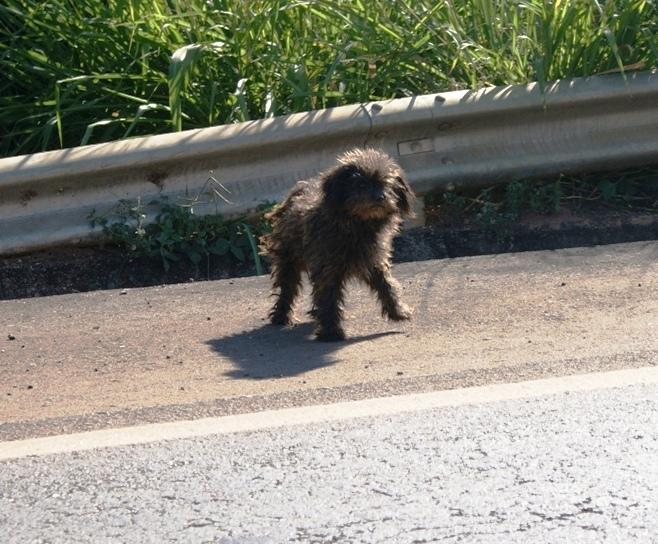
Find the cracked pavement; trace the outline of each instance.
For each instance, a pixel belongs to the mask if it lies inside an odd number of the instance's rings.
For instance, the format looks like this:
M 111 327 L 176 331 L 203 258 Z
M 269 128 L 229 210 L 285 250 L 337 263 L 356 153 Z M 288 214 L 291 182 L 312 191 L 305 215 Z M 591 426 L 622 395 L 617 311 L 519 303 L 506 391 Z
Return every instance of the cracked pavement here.
M 309 322 L 283 331 L 263 324 L 270 300 L 268 278 L 251 278 L 121 291 L 108 291 L 0 302 L 0 460 L 0 532 L 2 543 L 141 542 L 218 542 L 226 544 L 296 542 L 525 542 L 657 542 L 658 462 L 658 241 L 618 245 L 409 263 L 395 267 L 406 301 L 416 309 L 413 321 L 399 325 L 383 322 L 372 296 L 363 288 L 351 288 L 348 295 L 347 342 L 329 345 L 312 342 Z M 544 390 L 543 380 L 528 397 L 480 397 L 488 387 L 524 391 L 540 378 L 597 384 L 589 390 Z M 266 426 L 287 410 L 347 415 L 329 422 L 313 417 L 272 428 Z M 418 395 L 458 396 L 475 385 L 468 403 L 419 408 Z M 223 421 L 252 418 L 253 430 L 202 431 L 204 418 Z M 373 401 L 395 409 L 354 417 L 356 405 Z M 654 375 L 651 382 L 618 382 L 614 371 Z M 36 443 L 60 444 L 45 455 L 34 456 Z M 113 440 L 146 432 L 152 440 Z M 165 436 L 167 429 L 184 428 L 183 434 Z M 96 450 L 82 451 L 83 435 Z M 3 456 L 19 443 L 23 453 Z
M 29 542 L 218 542 L 222 543 L 321 542 L 411 543 L 432 542 L 507 543 L 522 542 L 653 542 L 658 531 L 658 462 L 658 384 L 641 384 L 618 388 L 564 393 L 525 399 L 494 402 L 251 432 L 171 441 L 41 458 L 23 458 L 4 463 L 0 475 L 0 523 L 6 544 Z

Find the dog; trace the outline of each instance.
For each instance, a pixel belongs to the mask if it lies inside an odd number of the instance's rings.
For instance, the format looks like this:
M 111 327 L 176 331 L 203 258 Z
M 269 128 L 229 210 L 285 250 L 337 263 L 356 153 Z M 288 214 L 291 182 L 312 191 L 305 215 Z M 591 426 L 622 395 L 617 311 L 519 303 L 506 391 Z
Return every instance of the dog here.
M 371 148 L 355 148 L 338 156 L 336 165 L 311 180 L 297 182 L 283 202 L 265 217 L 272 221 L 272 232 L 261 239 L 261 253 L 271 258 L 273 287 L 278 290 L 277 299 L 268 317 L 273 325 L 289 325 L 293 323 L 293 304 L 301 286 L 302 273 L 307 272 L 312 285 L 312 308 L 310 313 L 316 321 L 315 336 L 320 341 L 344 340 L 343 317 L 344 288 L 347 280 L 354 278 L 365 282 L 376 294 L 381 304 L 383 316 L 395 321 L 408 320 L 412 313 L 399 299 L 398 286 L 391 274 L 392 239 L 398 233 L 403 218 L 412 216 L 412 204 L 415 197 L 400 166 L 384 152 Z

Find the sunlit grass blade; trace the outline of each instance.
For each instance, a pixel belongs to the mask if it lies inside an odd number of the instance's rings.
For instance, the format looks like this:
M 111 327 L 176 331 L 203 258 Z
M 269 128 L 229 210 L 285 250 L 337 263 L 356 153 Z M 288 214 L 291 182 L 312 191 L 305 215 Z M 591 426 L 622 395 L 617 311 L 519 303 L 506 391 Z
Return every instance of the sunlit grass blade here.
M 252 252 L 252 256 L 254 261 L 257 275 L 261 275 L 264 273 L 263 268 L 258 249 L 258 244 L 255 238 L 249 225 L 243 222 L 243 226 L 247 235 L 250 246 Z
M 169 89 L 169 103 L 172 121 L 174 129 L 178 131 L 182 130 L 182 104 L 183 94 L 193 67 L 203 50 L 203 46 L 199 44 L 189 44 L 178 49 L 172 54 L 169 67 L 169 77 L 168 81 Z

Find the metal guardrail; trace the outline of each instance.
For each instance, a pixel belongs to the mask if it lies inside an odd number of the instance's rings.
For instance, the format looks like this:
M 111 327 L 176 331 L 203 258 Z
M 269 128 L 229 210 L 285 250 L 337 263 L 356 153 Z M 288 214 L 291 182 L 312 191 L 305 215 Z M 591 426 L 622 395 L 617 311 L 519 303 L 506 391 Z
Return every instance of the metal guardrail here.
M 538 85 L 496 87 L 473 91 L 458 91 L 327 109 L 250 122 L 8 158 L 0 160 L 0 255 L 85 240 L 93 234 L 87 217 L 93 209 L 101 213 L 114 207 L 120 199 L 194 198 L 206 201 L 195 205 L 195 213 L 221 213 L 228 216 L 244 213 L 265 201 L 278 201 L 295 181 L 311 176 L 333 163 L 337 154 L 351 146 L 379 146 L 398 159 L 419 195 L 436 188 L 500 182 L 518 178 L 658 162 L 658 71 L 629 74 L 625 79 L 619 74 L 553 82 L 541 93 Z M 220 190 L 228 200 L 205 198 L 204 193 L 212 194 L 211 173 L 230 193 Z

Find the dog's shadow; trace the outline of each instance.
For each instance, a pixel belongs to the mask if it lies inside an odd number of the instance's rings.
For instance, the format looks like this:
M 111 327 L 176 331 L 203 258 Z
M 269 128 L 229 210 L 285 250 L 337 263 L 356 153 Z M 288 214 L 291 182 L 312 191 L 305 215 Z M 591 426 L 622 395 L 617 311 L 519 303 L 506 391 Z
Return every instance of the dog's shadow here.
M 253 380 L 296 376 L 320 368 L 330 366 L 341 360 L 336 355 L 343 347 L 393 334 L 402 334 L 398 331 L 393 331 L 350 337 L 346 340 L 337 342 L 318 342 L 312 338 L 313 324 L 308 322 L 292 327 L 280 328 L 268 324 L 230 336 L 213 339 L 207 342 L 213 351 L 229 359 L 235 364 L 236 368 L 225 373 L 228 377 Z

